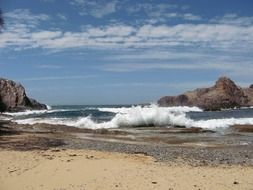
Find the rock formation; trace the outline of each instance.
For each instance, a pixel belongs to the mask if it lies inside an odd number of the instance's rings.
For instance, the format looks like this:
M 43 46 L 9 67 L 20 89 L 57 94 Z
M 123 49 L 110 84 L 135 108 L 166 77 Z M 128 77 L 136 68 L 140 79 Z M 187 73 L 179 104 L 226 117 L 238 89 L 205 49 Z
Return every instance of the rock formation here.
M 230 79 L 226 77 L 221 77 L 216 82 L 214 86 L 209 88 L 201 88 L 191 91 L 185 93 L 178 96 L 165 96 L 158 100 L 158 104 L 161 106 L 197 106 L 205 110 L 218 110 L 237 107 L 248 106 L 253 105 L 253 86 L 244 89 L 238 86 Z
M 0 110 L 1 112 L 8 111 L 22 111 L 28 109 L 39 109 L 37 110 L 43 109 L 47 109 L 46 105 L 45 104 L 41 104 L 35 100 L 28 98 L 25 91 L 24 87 L 20 84 L 13 82 L 15 81 L 0 78 Z
M 248 97 L 249 101 L 248 104 L 249 106 L 253 106 L 253 84 L 248 87 L 250 88 L 243 88 L 244 94 Z

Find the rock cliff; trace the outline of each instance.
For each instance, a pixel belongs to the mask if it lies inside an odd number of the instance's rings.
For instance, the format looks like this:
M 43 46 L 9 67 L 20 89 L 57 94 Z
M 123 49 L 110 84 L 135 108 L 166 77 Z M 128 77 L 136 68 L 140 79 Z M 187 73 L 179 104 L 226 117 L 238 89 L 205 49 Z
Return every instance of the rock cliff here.
M 0 78 L 0 110 L 1 112 L 8 111 L 21 111 L 29 109 L 39 109 L 37 110 L 43 109 L 47 109 L 46 105 L 40 103 L 35 100 L 31 99 L 28 97 L 27 96 L 24 88 L 22 85 L 11 80 Z
M 209 88 L 201 88 L 191 91 L 185 93 L 177 96 L 165 96 L 158 100 L 158 104 L 161 106 L 197 106 L 205 110 L 218 110 L 237 107 L 248 106 L 253 106 L 253 86 L 250 88 L 242 88 L 238 86 L 230 79 L 226 77 L 221 77 L 216 81 L 215 85 Z
M 249 106 L 253 106 L 253 84 L 248 87 L 250 88 L 243 88 L 244 94 L 248 97 L 249 101 L 248 104 Z

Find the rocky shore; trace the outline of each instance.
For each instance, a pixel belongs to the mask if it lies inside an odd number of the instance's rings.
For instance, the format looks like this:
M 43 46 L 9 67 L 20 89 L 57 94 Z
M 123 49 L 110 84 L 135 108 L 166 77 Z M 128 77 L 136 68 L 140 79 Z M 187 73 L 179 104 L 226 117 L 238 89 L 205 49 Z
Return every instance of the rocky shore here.
M 104 151 L 125 153 L 136 154 L 140 154 L 153 157 L 158 161 L 173 163 L 180 161 L 196 166 L 201 165 L 211 165 L 211 166 L 223 164 L 228 165 L 246 165 L 253 166 L 253 138 L 252 133 L 238 132 L 238 126 L 235 126 L 235 129 L 231 128 L 223 134 L 211 131 L 207 131 L 194 128 L 158 128 L 154 129 L 146 128 L 136 128 L 132 130 L 117 129 L 101 130 L 82 129 L 60 125 L 37 124 L 33 125 L 19 125 L 11 122 L 1 121 L 0 149 L 23 150 L 45 150 L 56 147 L 62 149 L 78 149 Z M 249 131 L 250 126 L 246 126 L 247 130 Z
M 216 82 L 214 86 L 207 88 L 199 88 L 195 90 L 187 92 L 177 96 L 167 96 L 163 97 L 158 100 L 158 104 L 161 106 L 196 106 L 201 108 L 207 111 L 212 111 L 224 109 L 244 107 L 253 106 L 253 88 L 252 84 L 249 88 L 243 88 L 237 85 L 230 79 L 226 77 L 220 77 Z
M 107 190 L 126 189 L 148 189 L 190 190 L 215 189 L 219 190 L 230 189 L 240 189 L 251 190 L 253 175 L 253 141 L 252 126 L 235 125 L 222 133 L 198 128 L 178 128 L 150 127 L 127 129 L 122 128 L 114 129 L 83 129 L 61 125 L 38 124 L 30 125 L 22 125 L 6 120 L 0 122 L 0 189 L 17 189 L 21 190 L 34 189 L 46 190 L 50 189 L 68 190 L 103 189 Z

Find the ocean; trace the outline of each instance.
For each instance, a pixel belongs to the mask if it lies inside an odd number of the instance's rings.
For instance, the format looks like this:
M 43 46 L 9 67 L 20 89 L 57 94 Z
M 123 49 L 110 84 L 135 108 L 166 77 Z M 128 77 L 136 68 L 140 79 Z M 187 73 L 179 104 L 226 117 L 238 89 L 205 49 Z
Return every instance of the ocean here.
M 253 124 L 253 108 L 246 108 L 217 111 L 203 111 L 197 107 L 160 107 L 154 104 L 144 106 L 138 105 L 98 105 L 94 106 L 76 105 L 67 105 L 48 106 L 49 110 L 29 111 L 13 113 L 5 113 L 8 115 L 12 116 L 12 120 L 20 124 L 27 124 L 44 123 L 56 125 L 61 124 L 74 127 L 94 129 L 109 128 L 121 128 L 148 127 L 152 126 L 165 127 L 177 126 L 182 127 L 198 127 L 206 129 L 217 130 L 225 129 L 232 125 L 239 124 Z

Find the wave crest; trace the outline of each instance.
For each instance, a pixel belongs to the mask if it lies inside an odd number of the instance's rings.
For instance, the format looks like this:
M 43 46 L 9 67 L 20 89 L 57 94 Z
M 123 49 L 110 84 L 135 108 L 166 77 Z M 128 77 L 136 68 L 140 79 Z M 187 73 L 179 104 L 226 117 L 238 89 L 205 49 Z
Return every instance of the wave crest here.
M 83 128 L 97 129 L 102 128 L 108 128 L 129 127 L 152 126 L 162 126 L 166 127 L 175 126 L 196 127 L 205 128 L 211 129 L 224 128 L 237 124 L 253 124 L 253 118 L 236 118 L 218 119 L 200 120 L 196 121 L 188 117 L 186 113 L 190 111 L 202 111 L 198 108 L 194 107 L 168 107 L 170 108 L 159 107 L 155 105 L 146 106 L 145 107 L 137 106 L 126 108 L 98 108 L 99 111 L 104 111 L 116 113 L 116 114 L 110 121 L 98 122 L 94 121 L 91 116 L 72 119 L 62 118 L 37 118 L 21 119 L 15 121 L 21 124 L 26 124 L 45 123 L 57 125 L 58 124 L 76 127 Z

